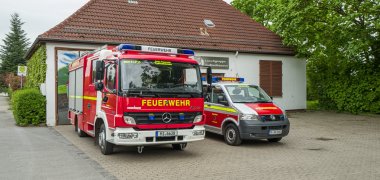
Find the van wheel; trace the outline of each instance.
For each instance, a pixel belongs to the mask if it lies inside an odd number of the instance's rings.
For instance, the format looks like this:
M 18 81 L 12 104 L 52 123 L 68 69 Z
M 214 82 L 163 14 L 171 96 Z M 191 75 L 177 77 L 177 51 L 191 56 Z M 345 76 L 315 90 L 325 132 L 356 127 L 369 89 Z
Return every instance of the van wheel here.
M 172 144 L 173 149 L 176 150 L 182 151 L 187 147 L 187 143 L 182 143 L 180 144 Z
M 278 142 L 283 138 L 271 138 L 267 140 L 270 142 Z
M 83 131 L 81 130 L 78 124 L 78 120 L 76 120 L 75 127 L 75 131 L 76 131 L 78 136 L 81 137 L 85 137 L 88 135 Z
M 101 150 L 102 154 L 107 155 L 112 154 L 113 152 L 113 144 L 112 144 L 107 141 L 106 140 L 106 134 L 105 125 L 103 124 L 101 124 L 97 137 L 98 137 L 98 144 Z
M 242 141 L 240 137 L 240 133 L 236 125 L 232 124 L 228 124 L 225 129 L 224 133 L 224 137 L 225 141 L 228 145 L 235 146 L 236 146 L 240 145 Z

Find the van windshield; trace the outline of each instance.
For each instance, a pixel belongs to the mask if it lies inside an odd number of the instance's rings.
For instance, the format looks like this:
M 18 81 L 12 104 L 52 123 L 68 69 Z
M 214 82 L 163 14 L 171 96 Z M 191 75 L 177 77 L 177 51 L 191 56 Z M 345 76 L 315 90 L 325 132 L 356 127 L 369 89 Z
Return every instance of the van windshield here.
M 132 93 L 139 93 L 142 95 L 155 95 L 161 97 L 166 95 L 164 94 L 179 95 L 189 95 L 185 97 L 202 97 L 202 87 L 201 83 L 199 66 L 194 64 L 155 60 L 156 61 L 148 60 L 133 60 L 127 59 L 120 62 L 121 73 L 121 87 L 122 91 Z
M 271 98 L 266 94 L 264 90 L 257 86 L 251 85 L 228 85 L 224 86 L 226 87 L 228 93 L 231 98 L 232 102 L 237 103 L 247 103 L 251 102 L 256 103 L 267 103 L 272 102 Z

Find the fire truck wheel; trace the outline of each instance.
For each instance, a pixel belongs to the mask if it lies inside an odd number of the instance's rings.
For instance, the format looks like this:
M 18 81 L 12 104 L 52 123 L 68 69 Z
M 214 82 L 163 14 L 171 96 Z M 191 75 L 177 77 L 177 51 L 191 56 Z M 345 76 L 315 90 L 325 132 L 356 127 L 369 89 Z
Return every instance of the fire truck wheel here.
M 267 140 L 270 142 L 278 142 L 283 138 L 271 138 Z
M 78 122 L 76 119 L 75 130 L 77 133 L 79 137 L 85 137 L 86 135 L 86 133 L 80 129 L 79 124 L 78 126 Z
M 107 141 L 106 140 L 106 132 L 104 124 L 103 123 L 100 127 L 98 136 L 98 143 L 100 147 L 101 151 L 104 155 L 108 155 L 112 153 L 113 153 L 113 144 L 112 144 Z
M 228 124 L 225 129 L 224 133 L 224 137 L 225 141 L 228 145 L 236 146 L 240 145 L 242 141 L 240 137 L 240 133 L 237 127 L 233 124 Z
M 187 147 L 187 143 L 183 143 L 179 144 L 172 144 L 172 148 L 175 150 L 179 150 L 182 151 Z

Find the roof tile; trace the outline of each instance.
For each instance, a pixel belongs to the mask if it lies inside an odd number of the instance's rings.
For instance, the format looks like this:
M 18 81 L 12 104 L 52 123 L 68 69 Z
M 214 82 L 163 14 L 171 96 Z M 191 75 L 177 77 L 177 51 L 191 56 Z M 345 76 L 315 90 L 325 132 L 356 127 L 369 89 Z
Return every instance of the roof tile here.
M 121 43 L 130 43 L 174 47 L 188 48 L 208 50 L 227 51 L 237 51 L 257 53 L 294 55 L 294 53 L 292 49 L 283 45 L 280 37 L 252 19 L 221 0 L 138 0 L 138 4 L 131 4 L 126 0 L 90 0 L 89 2 L 65 20 L 53 28 L 39 36 L 39 39 L 55 41 L 62 41 L 89 42 L 114 44 Z M 212 28 L 207 29 L 209 36 L 201 35 L 200 28 L 206 28 L 203 22 L 204 19 L 211 19 L 216 26 Z

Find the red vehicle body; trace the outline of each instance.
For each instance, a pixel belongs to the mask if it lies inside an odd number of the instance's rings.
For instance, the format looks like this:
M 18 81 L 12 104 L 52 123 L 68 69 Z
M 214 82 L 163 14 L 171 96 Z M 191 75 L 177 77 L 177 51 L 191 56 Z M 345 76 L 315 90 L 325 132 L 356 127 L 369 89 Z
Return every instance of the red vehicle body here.
M 68 117 L 80 137 L 88 135 L 94 137 L 103 154 L 108 154 L 112 153 L 114 145 L 137 146 L 140 154 L 145 145 L 172 144 L 174 149 L 183 150 L 189 142 L 203 140 L 205 134 L 203 109 L 204 105 L 199 66 L 197 62 L 189 57 L 192 51 L 169 48 L 146 46 L 136 46 L 128 44 L 123 44 L 119 46 L 107 46 L 103 49 L 83 56 L 69 65 L 69 84 L 68 88 L 69 104 Z M 181 52 L 190 53 L 185 55 Z

